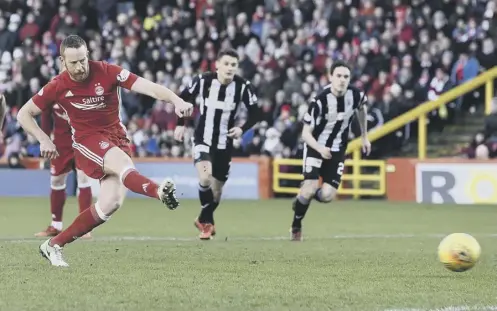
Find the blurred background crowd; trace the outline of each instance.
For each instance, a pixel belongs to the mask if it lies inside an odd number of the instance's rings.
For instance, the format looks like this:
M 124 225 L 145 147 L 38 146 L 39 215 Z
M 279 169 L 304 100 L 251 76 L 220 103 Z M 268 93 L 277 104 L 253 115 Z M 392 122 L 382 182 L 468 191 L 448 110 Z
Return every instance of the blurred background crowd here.
M 16 121 L 17 110 L 58 71 L 58 46 L 67 34 L 79 34 L 88 40 L 91 59 L 115 63 L 178 92 L 200 71 L 214 70 L 216 52 L 223 47 L 234 47 L 240 54 L 240 74 L 251 81 L 255 87 L 263 113 L 263 122 L 235 143 L 237 157 L 265 154 L 275 157 L 299 157 L 303 148 L 299 136 L 302 119 L 310 99 L 327 84 L 326 69 L 336 58 L 346 60 L 353 65 L 353 84 L 369 90 L 369 128 L 374 128 L 426 101 L 435 99 L 443 92 L 468 80 L 497 64 L 495 2 L 486 0 L 335 0 L 152 0 L 128 1 L 106 0 L 1 0 L 0 5 L 0 93 L 5 94 L 10 108 L 4 132 L 6 139 L 0 151 L 4 157 L 13 152 L 36 156 L 40 153 L 37 143 L 21 131 Z M 147 157 L 163 156 L 190 157 L 191 147 L 187 139 L 182 143 L 175 142 L 172 135 L 177 119 L 170 104 L 124 91 L 122 98 L 122 120 L 127 125 L 136 156 Z M 477 90 L 430 115 L 430 131 L 440 131 L 461 113 L 474 113 L 483 102 L 483 95 Z M 412 129 L 407 127 L 374 144 L 374 157 L 383 157 L 394 153 L 411 138 Z M 497 116 L 493 117 L 480 138 L 485 142 L 497 131 Z M 350 135 L 357 136 L 360 129 L 354 125 Z M 240 123 L 245 118 L 241 112 Z

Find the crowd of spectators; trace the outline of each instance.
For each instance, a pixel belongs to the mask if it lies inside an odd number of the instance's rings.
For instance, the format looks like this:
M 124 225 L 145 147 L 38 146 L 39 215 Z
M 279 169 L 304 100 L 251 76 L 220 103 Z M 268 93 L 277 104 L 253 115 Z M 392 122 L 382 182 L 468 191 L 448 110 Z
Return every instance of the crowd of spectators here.
M 492 112 L 483 119 L 481 130 L 476 133 L 471 141 L 466 148 L 463 148 L 462 153 L 465 156 L 471 159 L 476 159 L 483 160 L 492 159 L 497 157 L 497 98 L 494 98 L 492 104 Z
M 327 84 L 326 69 L 335 59 L 344 59 L 353 65 L 353 83 L 362 88 L 369 88 L 370 129 L 376 127 L 423 102 L 437 98 L 443 92 L 474 77 L 480 72 L 497 64 L 495 49 L 496 27 L 496 2 L 481 0 L 335 0 L 151 0 L 129 1 L 103 0 L 1 0 L 0 5 L 0 92 L 5 94 L 10 108 L 5 128 L 6 148 L 0 148 L 2 155 L 20 151 L 33 156 L 38 156 L 37 143 L 21 131 L 16 121 L 16 111 L 58 71 L 58 46 L 67 34 L 80 34 L 88 40 L 91 58 L 118 64 L 146 78 L 165 85 L 177 92 L 190 81 L 193 75 L 201 71 L 214 70 L 215 52 L 224 47 L 234 47 L 240 54 L 240 74 L 251 80 L 256 89 L 264 120 L 235 144 L 238 157 L 265 154 L 277 157 L 297 157 L 303 148 L 298 133 L 310 99 Z M 177 120 L 170 104 L 124 91 L 122 95 L 122 119 L 128 128 L 136 156 L 191 156 L 190 144 L 175 142 L 172 135 Z M 477 91 L 430 115 L 430 130 L 439 131 L 461 111 L 473 112 L 481 101 Z M 374 144 L 376 158 L 400 148 L 413 131 L 406 128 Z M 358 135 L 358 127 L 354 126 L 350 136 Z

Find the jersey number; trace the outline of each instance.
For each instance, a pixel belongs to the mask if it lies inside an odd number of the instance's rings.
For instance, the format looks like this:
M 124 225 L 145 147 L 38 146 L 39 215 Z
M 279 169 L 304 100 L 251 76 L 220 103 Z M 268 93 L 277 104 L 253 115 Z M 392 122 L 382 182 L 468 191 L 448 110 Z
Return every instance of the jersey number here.
M 342 162 L 341 161 L 338 165 L 337 174 L 341 176 L 343 174 L 344 168 L 344 163 Z

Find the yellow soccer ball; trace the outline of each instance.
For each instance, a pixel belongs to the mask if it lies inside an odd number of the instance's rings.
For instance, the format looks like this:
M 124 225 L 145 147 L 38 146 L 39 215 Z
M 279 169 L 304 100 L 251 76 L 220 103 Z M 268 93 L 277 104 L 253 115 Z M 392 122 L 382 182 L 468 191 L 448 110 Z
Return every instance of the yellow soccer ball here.
M 481 254 L 481 248 L 477 240 L 471 235 L 463 233 L 454 233 L 445 237 L 440 243 L 438 249 L 438 253 L 439 259 L 444 265 L 448 269 L 455 272 L 463 272 L 473 268 L 478 261 Z

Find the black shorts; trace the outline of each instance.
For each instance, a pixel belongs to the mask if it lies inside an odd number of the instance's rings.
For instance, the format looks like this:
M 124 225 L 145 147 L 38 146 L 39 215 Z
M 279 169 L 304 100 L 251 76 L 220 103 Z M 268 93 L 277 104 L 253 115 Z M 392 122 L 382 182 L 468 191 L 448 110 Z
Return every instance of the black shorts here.
M 194 164 L 203 161 L 207 161 L 211 162 L 212 168 L 212 176 L 217 180 L 222 182 L 226 182 L 229 176 L 230 169 L 232 156 L 232 150 L 231 146 L 226 149 L 218 149 L 214 147 L 203 144 L 194 144 L 193 150 Z
M 324 183 L 331 184 L 334 188 L 338 189 L 340 185 L 342 176 L 344 170 L 345 152 L 331 152 L 332 156 L 331 159 L 323 159 L 320 154 L 320 153 L 311 148 L 307 147 L 304 149 L 303 166 L 303 170 L 304 180 L 317 180 L 321 177 Z

